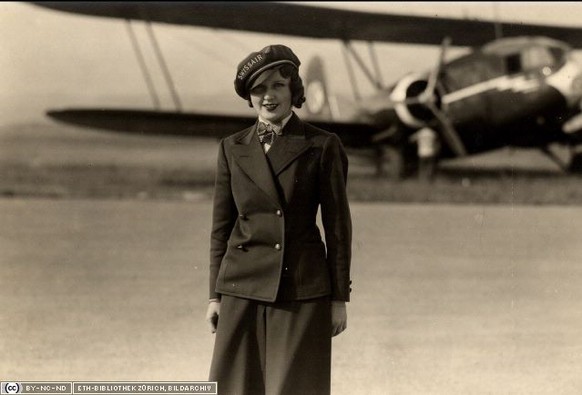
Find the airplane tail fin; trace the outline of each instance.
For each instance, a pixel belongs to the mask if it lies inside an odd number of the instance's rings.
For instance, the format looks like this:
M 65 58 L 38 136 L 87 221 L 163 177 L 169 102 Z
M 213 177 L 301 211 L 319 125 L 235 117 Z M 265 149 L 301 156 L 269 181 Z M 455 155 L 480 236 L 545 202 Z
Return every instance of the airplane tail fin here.
M 305 107 L 309 115 L 313 118 L 323 120 L 336 120 L 339 116 L 337 106 L 336 99 L 330 95 L 329 88 L 325 76 L 323 61 L 319 56 L 315 56 L 308 63 L 304 82 L 306 102 Z

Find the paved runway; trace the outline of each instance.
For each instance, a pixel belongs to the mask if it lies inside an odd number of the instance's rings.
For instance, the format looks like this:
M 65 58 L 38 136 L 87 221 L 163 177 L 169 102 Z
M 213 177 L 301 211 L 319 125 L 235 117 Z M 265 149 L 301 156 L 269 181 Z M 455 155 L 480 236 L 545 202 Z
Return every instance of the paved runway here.
M 332 389 L 335 395 L 372 394 L 580 394 L 582 390 L 582 288 L 582 222 L 577 208 L 528 207 L 353 204 L 354 233 L 353 300 L 348 307 L 348 330 L 334 340 Z M 6 199 L 0 201 L 0 379 L 25 381 L 44 380 L 80 381 L 113 380 L 206 380 L 213 339 L 203 320 L 207 294 L 207 260 L 211 202 Z

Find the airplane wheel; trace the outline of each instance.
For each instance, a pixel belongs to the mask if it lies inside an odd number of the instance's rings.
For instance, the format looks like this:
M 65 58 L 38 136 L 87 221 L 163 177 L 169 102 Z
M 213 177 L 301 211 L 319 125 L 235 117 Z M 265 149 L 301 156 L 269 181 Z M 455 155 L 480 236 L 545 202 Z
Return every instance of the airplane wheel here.
M 582 153 L 577 153 L 572 156 L 569 166 L 569 170 L 571 173 L 578 174 L 582 174 Z
M 401 180 L 405 175 L 404 157 L 401 149 L 390 146 L 383 146 L 377 148 L 376 158 L 377 162 L 376 167 L 376 176 L 393 180 Z

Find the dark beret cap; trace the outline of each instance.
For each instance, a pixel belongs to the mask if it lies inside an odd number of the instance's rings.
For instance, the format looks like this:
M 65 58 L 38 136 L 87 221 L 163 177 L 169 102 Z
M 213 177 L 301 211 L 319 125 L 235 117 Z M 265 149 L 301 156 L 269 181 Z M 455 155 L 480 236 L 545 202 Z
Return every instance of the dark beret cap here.
M 300 61 L 290 48 L 283 45 L 270 45 L 257 52 L 252 53 L 238 64 L 236 77 L 234 83 L 236 92 L 239 96 L 245 99 L 249 99 L 249 88 L 257 77 L 265 70 L 281 65 L 286 64 L 292 65 L 298 69 L 300 65 Z

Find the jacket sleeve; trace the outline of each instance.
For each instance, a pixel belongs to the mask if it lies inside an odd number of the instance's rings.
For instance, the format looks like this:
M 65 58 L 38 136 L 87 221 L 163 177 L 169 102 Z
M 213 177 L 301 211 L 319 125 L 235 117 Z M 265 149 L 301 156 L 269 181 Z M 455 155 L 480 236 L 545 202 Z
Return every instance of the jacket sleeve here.
M 320 194 L 322 223 L 324 228 L 327 254 L 327 263 L 330 274 L 332 290 L 332 300 L 341 301 L 350 301 L 350 275 L 352 230 L 351 217 L 346 190 L 348 167 L 348 159 L 340 140 L 336 135 L 330 135 L 324 145 L 321 160 Z
M 213 206 L 212 222 L 210 248 L 209 299 L 221 297 L 215 290 L 218 274 L 223 257 L 226 253 L 228 241 L 237 216 L 237 211 L 231 191 L 230 169 L 225 154 L 224 139 L 220 143 L 217 161 Z

